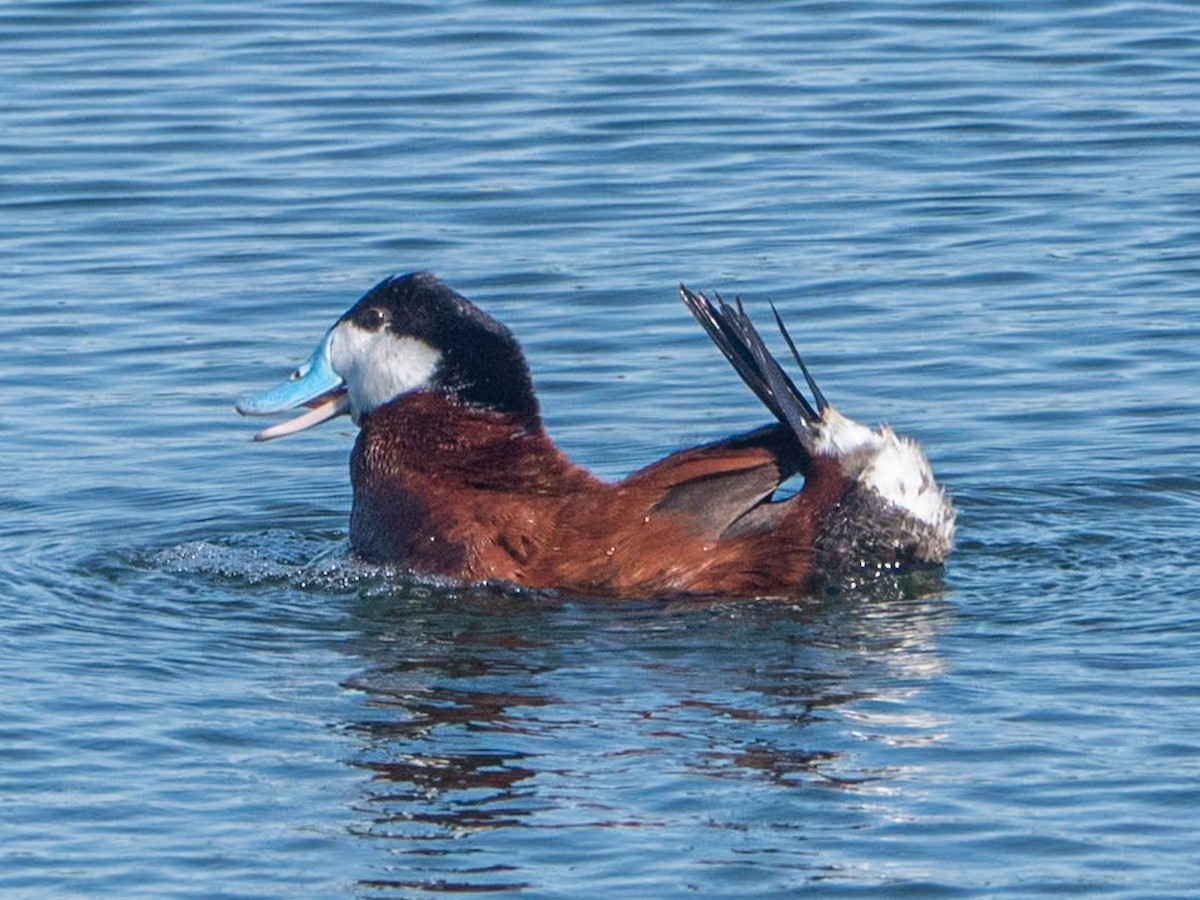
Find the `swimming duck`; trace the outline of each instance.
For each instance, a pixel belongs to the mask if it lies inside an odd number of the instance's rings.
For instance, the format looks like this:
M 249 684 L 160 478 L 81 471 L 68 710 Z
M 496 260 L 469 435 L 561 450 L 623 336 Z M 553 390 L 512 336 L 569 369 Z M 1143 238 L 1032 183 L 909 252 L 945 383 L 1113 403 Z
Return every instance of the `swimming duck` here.
M 347 412 L 360 429 L 351 456 L 350 545 L 362 559 L 463 582 L 497 581 L 582 595 L 643 598 L 682 595 L 754 597 L 796 596 L 831 583 L 857 582 L 884 572 L 942 562 L 952 548 L 955 514 L 919 446 L 885 426 L 873 430 L 842 415 L 829 404 L 801 359 L 777 312 L 774 317 L 812 398 L 807 398 L 771 354 L 743 308 L 680 286 L 681 299 L 776 421 L 748 433 L 673 453 L 615 483 L 604 482 L 569 460 L 545 432 L 526 359 L 510 330 L 428 272 L 389 277 L 370 290 L 333 325 L 307 361 L 277 388 L 237 403 L 240 414 L 263 417 L 308 406 L 308 411 L 257 433 L 259 442 L 290 435 Z M 783 497 L 779 487 L 795 474 L 803 477 L 802 489 Z

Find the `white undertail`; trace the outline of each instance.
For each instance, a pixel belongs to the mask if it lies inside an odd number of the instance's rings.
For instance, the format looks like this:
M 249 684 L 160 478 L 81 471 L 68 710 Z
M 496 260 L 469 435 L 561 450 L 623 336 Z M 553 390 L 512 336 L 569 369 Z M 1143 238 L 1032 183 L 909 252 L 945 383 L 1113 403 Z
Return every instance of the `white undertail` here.
M 814 452 L 838 457 L 847 476 L 855 479 L 860 485 L 930 528 L 948 546 L 953 542 L 954 511 L 941 487 L 937 485 L 927 458 L 915 442 L 896 433 L 887 426 L 871 429 L 842 415 L 831 406 L 826 406 L 820 419 L 812 428 Z

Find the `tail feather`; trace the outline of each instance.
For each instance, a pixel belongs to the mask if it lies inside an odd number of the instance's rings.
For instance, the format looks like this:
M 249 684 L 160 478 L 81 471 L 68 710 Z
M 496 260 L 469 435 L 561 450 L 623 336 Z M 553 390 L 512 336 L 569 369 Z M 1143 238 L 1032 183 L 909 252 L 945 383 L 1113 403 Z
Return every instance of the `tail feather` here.
M 776 417 L 791 428 L 807 451 L 813 451 L 813 427 L 821 420 L 822 414 L 829 405 L 801 358 L 777 311 L 774 315 L 781 332 L 813 395 L 816 407 L 803 395 L 795 383 L 772 355 L 754 325 L 746 314 L 740 297 L 735 298 L 736 306 L 728 305 L 718 294 L 711 300 L 704 294 L 690 291 L 686 286 L 680 285 L 681 298 L 746 384 Z
M 915 443 L 885 427 L 871 429 L 840 414 L 828 403 L 799 354 L 777 311 L 772 307 L 777 326 L 813 397 L 810 402 L 771 354 L 737 297 L 732 307 L 715 294 L 713 300 L 680 286 L 681 298 L 746 383 L 773 414 L 794 433 L 800 446 L 811 457 L 834 461 L 837 492 L 824 494 L 818 487 L 814 496 L 837 502 L 823 509 L 814 544 L 818 569 L 828 575 L 859 579 L 864 571 L 886 572 L 912 562 L 941 563 L 953 546 L 955 514 L 952 504 L 937 484 L 925 455 Z M 765 513 L 789 509 L 792 497 L 755 507 Z M 810 487 L 809 474 L 830 476 L 828 466 L 805 472 L 805 488 L 796 497 L 804 496 Z
M 800 369 L 815 400 L 817 413 L 823 413 L 829 404 L 798 352 L 796 347 L 778 312 L 777 308 L 771 303 L 771 309 L 778 328 L 790 351 L 794 360 Z

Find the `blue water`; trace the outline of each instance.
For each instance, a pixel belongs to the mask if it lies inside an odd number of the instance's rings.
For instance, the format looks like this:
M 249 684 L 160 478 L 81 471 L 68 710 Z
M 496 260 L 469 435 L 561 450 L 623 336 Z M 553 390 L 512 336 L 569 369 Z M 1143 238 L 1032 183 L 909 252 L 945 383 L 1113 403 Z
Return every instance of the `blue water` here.
M 552 3 L 58 2 L 0 7 L 0 466 L 0 893 L 7 897 L 411 897 L 501 891 L 532 897 L 1182 897 L 1200 888 L 1200 642 L 1196 374 L 1200 367 L 1200 21 L 1191 2 Z M 676 283 L 778 304 L 830 398 L 849 414 L 920 438 L 960 510 L 960 545 L 939 583 L 782 605 L 623 606 L 421 585 L 347 558 L 349 421 L 263 446 L 231 404 L 300 362 L 335 316 L 386 273 L 430 268 L 512 327 L 527 349 L 551 433 L 579 461 L 612 478 L 682 446 L 758 425 L 766 417 L 674 297 Z

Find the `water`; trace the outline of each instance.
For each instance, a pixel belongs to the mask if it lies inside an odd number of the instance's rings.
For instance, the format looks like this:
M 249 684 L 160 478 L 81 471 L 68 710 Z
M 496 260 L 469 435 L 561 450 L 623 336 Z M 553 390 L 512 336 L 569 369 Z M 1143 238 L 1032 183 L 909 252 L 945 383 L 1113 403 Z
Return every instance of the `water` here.
M 1130 898 L 1192 895 L 1200 882 L 1200 682 L 1196 539 L 1200 236 L 1200 27 L 1188 2 L 628 4 L 294 3 L 29 2 L 0 10 L 0 254 L 4 351 L 0 398 L 0 892 L 6 896 L 418 896 L 505 891 L 531 897 L 836 896 L 1020 897 L 1059 894 Z M 757 425 L 765 418 L 674 297 L 676 282 L 779 304 L 831 399 L 856 418 L 888 421 L 921 440 L 960 508 L 960 543 L 942 581 L 787 605 L 617 606 L 414 584 L 346 558 L 348 423 L 259 447 L 231 403 L 301 361 L 332 318 L 384 274 L 430 268 L 512 326 L 528 350 L 550 431 L 575 458 L 614 478 L 681 446 Z

